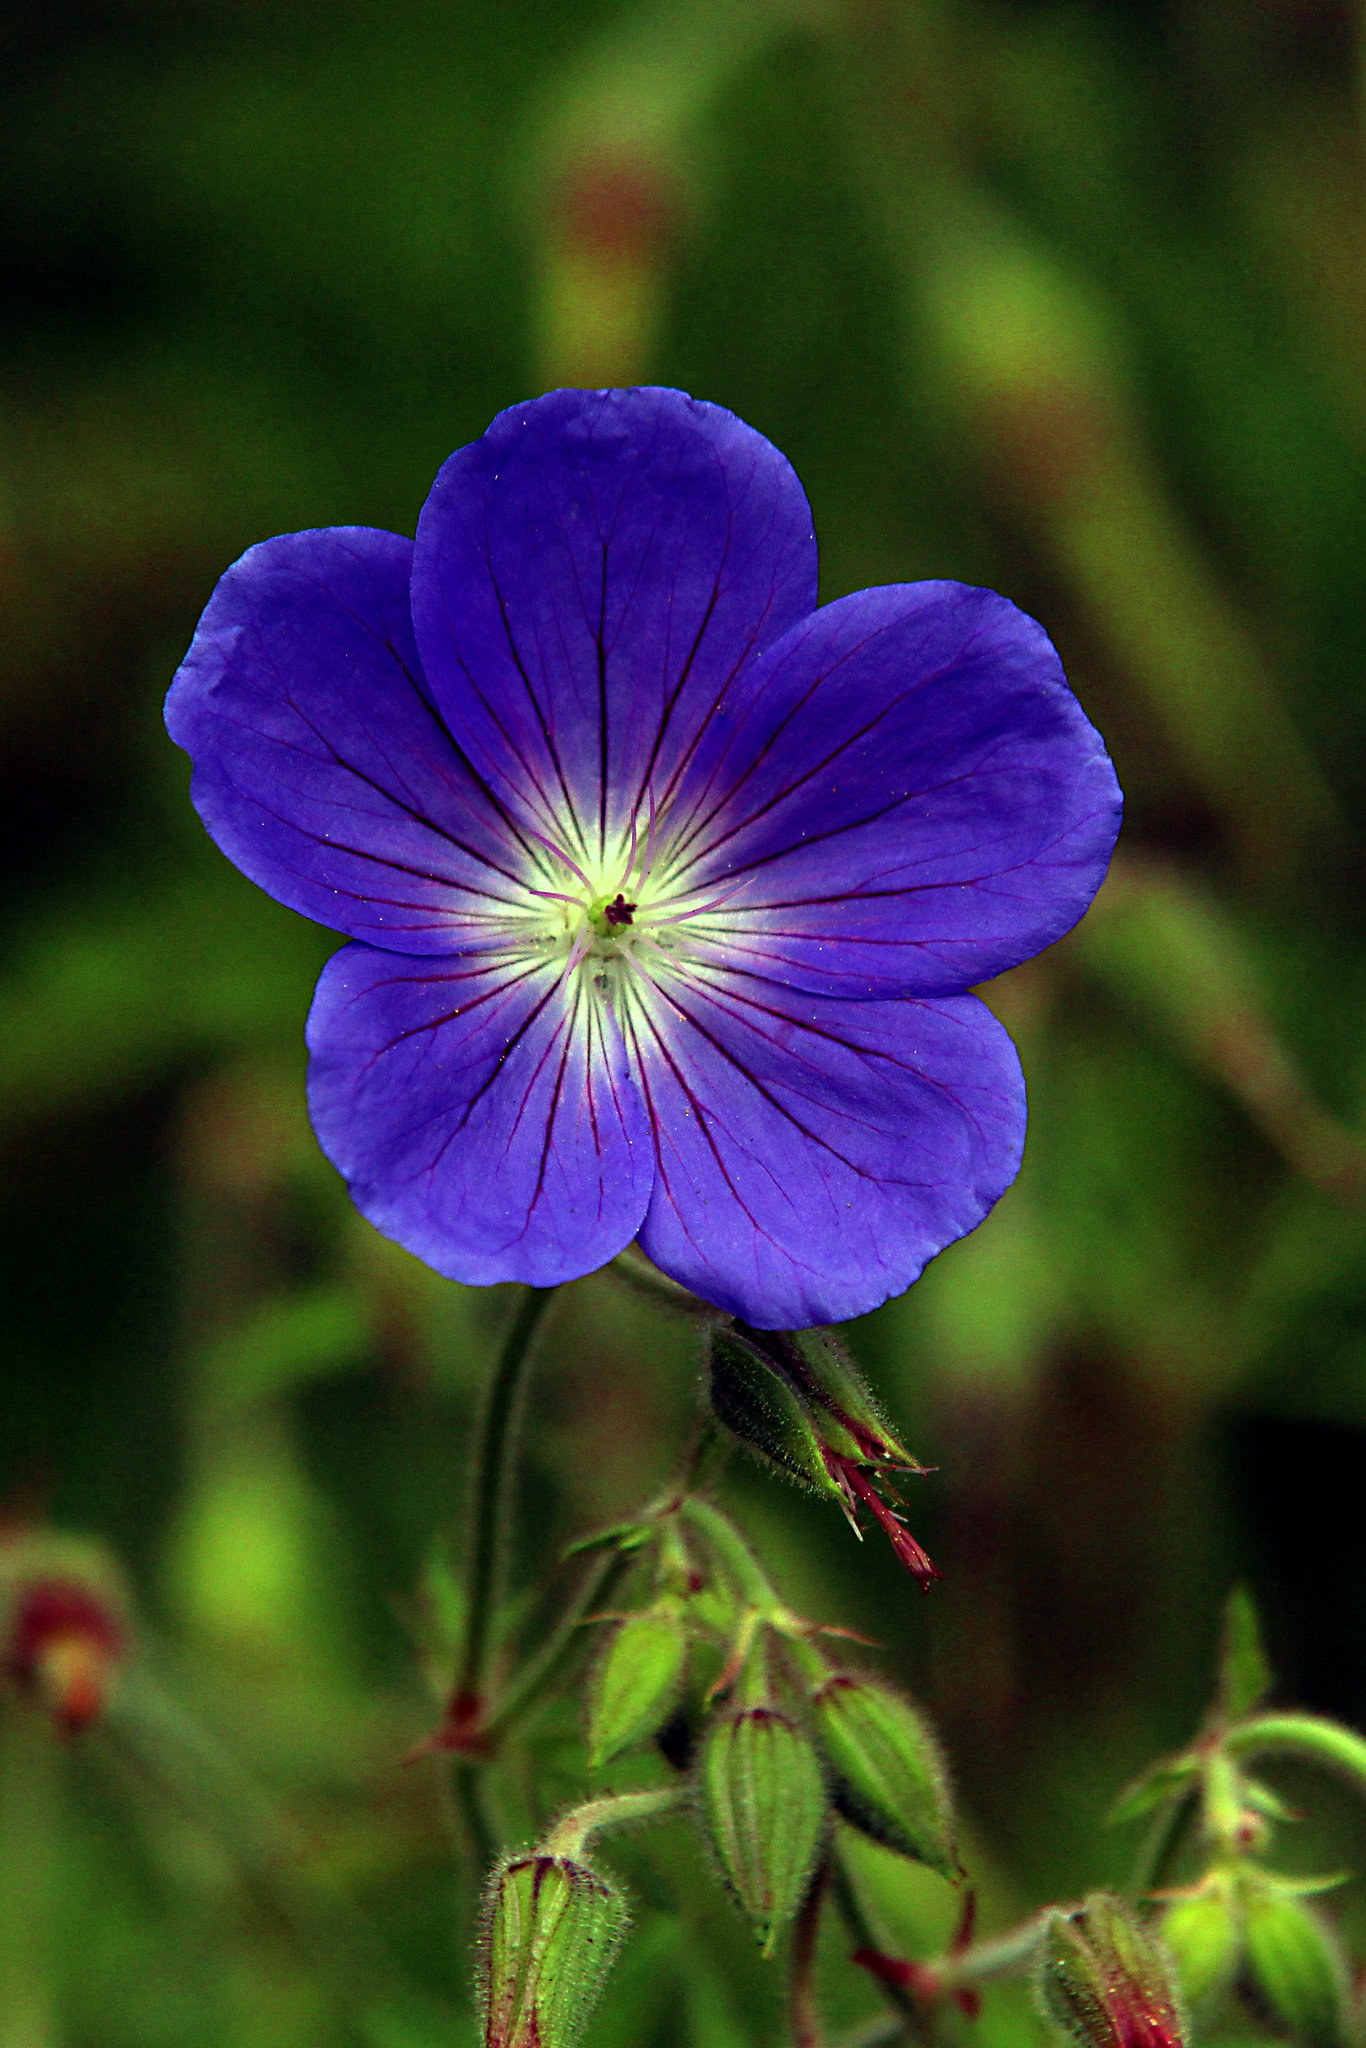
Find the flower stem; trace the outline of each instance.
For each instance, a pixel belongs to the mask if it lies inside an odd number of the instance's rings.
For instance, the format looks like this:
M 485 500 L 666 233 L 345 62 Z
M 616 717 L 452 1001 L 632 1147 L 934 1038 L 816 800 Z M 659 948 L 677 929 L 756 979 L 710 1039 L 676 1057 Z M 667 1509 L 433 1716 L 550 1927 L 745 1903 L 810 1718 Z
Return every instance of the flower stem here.
M 1192 1784 L 1173 1793 L 1156 1812 L 1140 1846 L 1125 1894 L 1134 1904 L 1162 1883 L 1183 1837 L 1187 1823 L 1194 1811 L 1196 1786 Z
M 485 1875 L 497 1860 L 498 1848 L 490 1824 L 484 1800 L 484 1773 L 478 1762 L 465 1758 L 456 1758 L 450 1776 L 451 1797 L 469 1856 L 469 1879 L 476 1888 L 471 1901 L 471 1910 Z
M 1256 1756 L 1280 1754 L 1348 1778 L 1358 1792 L 1366 1795 L 1366 1740 L 1351 1730 L 1322 1717 L 1299 1713 L 1268 1713 L 1252 1717 L 1228 1730 L 1222 1741 L 1227 1754 L 1240 1760 Z
M 504 1542 L 515 1468 L 516 1432 L 526 1367 L 536 1331 L 556 1289 L 528 1287 L 506 1333 L 490 1387 L 476 1456 L 469 1538 L 469 1568 L 465 1625 L 451 1712 L 452 1720 L 475 1730 L 487 1706 L 486 1689 L 490 1642 L 501 1589 Z
M 815 1871 L 796 1921 L 791 1948 L 789 1991 L 789 2018 L 792 2048 L 823 2048 L 823 2036 L 815 1987 L 815 1968 L 821 1911 L 829 1881 L 829 1863 L 823 1861 Z
M 581 1629 L 590 1612 L 608 1600 L 633 1560 L 629 1553 L 615 1552 L 596 1558 L 583 1575 L 570 1601 L 540 1648 L 517 1670 L 482 1727 L 489 1745 L 496 1744 L 520 1721 L 578 1644 Z
M 777 1594 L 744 1540 L 729 1520 L 706 1499 L 691 1494 L 681 1505 L 680 1513 L 683 1520 L 695 1529 L 719 1560 L 737 1595 L 750 1606 L 766 1612 L 778 1607 Z
M 1067 1912 L 1071 1909 L 1066 1905 L 1040 1910 L 1013 1928 L 937 1960 L 932 1966 L 944 1990 L 974 1985 L 992 1979 L 1026 1974 L 1032 1970 L 1051 1912 Z
M 831 1862 L 831 1884 L 834 1898 L 856 1950 L 882 1950 L 886 1945 L 867 1917 L 855 1887 L 841 1859 L 836 1855 Z M 927 2042 L 929 2032 L 923 2012 L 908 1989 L 886 1978 L 878 1977 L 879 1989 L 899 2014 L 903 2030 L 910 2041 L 920 2043 Z

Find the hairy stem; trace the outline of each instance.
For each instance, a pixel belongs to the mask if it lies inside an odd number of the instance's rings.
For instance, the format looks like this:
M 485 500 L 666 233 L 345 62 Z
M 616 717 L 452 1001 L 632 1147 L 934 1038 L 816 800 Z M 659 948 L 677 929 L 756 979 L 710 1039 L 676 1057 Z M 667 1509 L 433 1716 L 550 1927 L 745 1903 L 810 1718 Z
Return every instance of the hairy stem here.
M 616 1552 L 596 1557 L 582 1576 L 570 1601 L 553 1626 L 540 1648 L 517 1670 L 482 1729 L 490 1745 L 505 1737 L 534 1705 L 544 1688 L 552 1682 L 577 1646 L 581 1628 L 591 1612 L 609 1599 L 634 1560 L 630 1553 Z
M 610 1794 L 591 1801 L 567 1813 L 544 1838 L 543 1852 L 572 1859 L 582 1854 L 588 1841 L 593 1834 L 652 1820 L 667 1819 L 690 1803 L 691 1793 L 687 1785 L 674 1785 L 655 1790 L 616 1795 Z
M 693 1494 L 682 1503 L 680 1517 L 697 1532 L 719 1560 L 737 1595 L 752 1607 L 766 1611 L 779 1605 L 774 1589 L 742 1537 L 728 1519 L 705 1498 Z
M 991 1979 L 1025 1974 L 1032 1968 L 1051 1913 L 1070 1911 L 1067 1906 L 1044 1908 L 1014 1928 L 976 1943 L 967 1948 L 937 1960 L 932 1966 L 944 1989 L 973 1985 Z
M 1239 1760 L 1280 1754 L 1346 1777 L 1360 1793 L 1366 1794 L 1366 1740 L 1348 1728 L 1314 1715 L 1298 1713 L 1269 1713 L 1258 1715 L 1229 1729 L 1222 1740 L 1225 1753 Z
M 452 1718 L 475 1728 L 485 1708 L 489 1649 L 501 1588 L 503 1549 L 515 1471 L 517 1425 L 527 1363 L 535 1334 L 555 1289 L 527 1288 L 506 1333 L 489 1390 L 476 1458 L 469 1536 L 469 1565 L 465 1625 L 452 1704 Z

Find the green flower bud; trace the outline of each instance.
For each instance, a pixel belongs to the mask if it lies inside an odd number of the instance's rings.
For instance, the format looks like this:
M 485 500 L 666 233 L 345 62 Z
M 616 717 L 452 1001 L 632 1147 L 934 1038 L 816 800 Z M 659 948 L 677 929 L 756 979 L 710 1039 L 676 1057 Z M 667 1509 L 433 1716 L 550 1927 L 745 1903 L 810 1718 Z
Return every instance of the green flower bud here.
M 835 1673 L 821 1684 L 812 1698 L 813 1730 L 832 1772 L 834 1805 L 847 1821 L 901 1855 L 924 1862 L 951 1880 L 961 1875 L 951 1833 L 951 1799 L 942 1757 L 929 1725 L 910 1703 L 886 1685 L 865 1678 Z
M 1036 1981 L 1041 2007 L 1048 2021 L 1081 2048 L 1182 2048 L 1183 2026 L 1167 1960 L 1157 1942 L 1107 1894 L 1095 1894 L 1074 1914 L 1053 1913 L 1046 1929 Z
M 748 1917 L 766 1955 L 772 1953 L 780 1930 L 799 1908 L 823 1839 L 826 1825 L 826 1792 L 817 1752 L 806 1734 L 781 1712 L 769 1706 L 749 1706 L 719 1717 L 706 1734 L 699 1765 L 698 1790 L 703 1824 L 729 1888 Z
M 1161 1936 L 1175 1962 L 1184 1996 L 1190 2007 L 1197 2008 L 1210 2003 L 1231 1983 L 1238 1965 L 1242 1944 L 1240 1916 L 1225 1886 L 1216 1886 L 1171 1904 L 1160 1922 Z
M 1246 1978 L 1254 1999 L 1308 2048 L 1340 2048 L 1348 2033 L 1346 1975 L 1338 1946 L 1324 1921 L 1301 1900 L 1278 1890 L 1258 1889 L 1246 1895 L 1244 1929 Z
M 494 1872 L 486 1893 L 481 1945 L 483 1952 L 483 2016 L 485 2048 L 573 2048 L 593 2010 L 625 1931 L 629 1915 L 622 1894 L 593 1868 L 564 1857 L 533 1853 L 510 1861 Z
M 599 1768 L 633 1744 L 654 1734 L 667 1718 L 682 1679 L 687 1658 L 688 1636 L 676 1603 L 663 1603 L 649 1610 L 626 1618 L 610 1637 L 594 1673 L 588 1704 L 588 1743 L 590 1768 Z

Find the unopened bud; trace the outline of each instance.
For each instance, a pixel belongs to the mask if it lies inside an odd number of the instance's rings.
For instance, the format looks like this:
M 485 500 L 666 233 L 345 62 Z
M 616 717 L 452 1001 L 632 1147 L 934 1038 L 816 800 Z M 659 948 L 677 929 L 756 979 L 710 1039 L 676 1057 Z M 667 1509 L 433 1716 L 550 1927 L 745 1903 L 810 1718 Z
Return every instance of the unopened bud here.
M 1175 1963 L 1185 1999 L 1192 2009 L 1210 2003 L 1230 1984 L 1236 1972 L 1241 1951 L 1241 1919 L 1225 1886 L 1220 1885 L 1176 1901 L 1167 1910 L 1160 1923 L 1161 1936 Z
M 806 1734 L 775 1707 L 754 1706 L 737 1709 L 714 1722 L 706 1737 L 700 1761 L 699 1793 L 703 1823 L 727 1884 L 750 1921 L 766 1955 L 772 1953 L 780 1930 L 799 1909 L 825 1833 L 827 1801 L 818 1754 Z
M 1095 1894 L 1075 1914 L 1054 1913 L 1047 1926 L 1036 1984 L 1045 2016 L 1080 2048 L 1179 2048 L 1185 2035 L 1171 1972 L 1159 1944 L 1108 1894 Z
M 580 1862 L 544 1853 L 516 1858 L 494 1872 L 487 1891 L 481 1945 L 484 1953 L 483 2010 L 485 2048 L 573 2048 L 594 2008 L 626 1929 L 628 1914 L 623 1895 L 598 1872 Z
M 636 1742 L 654 1734 L 667 1718 L 678 1690 L 687 1660 L 688 1636 L 677 1603 L 668 1602 L 627 1618 L 614 1632 L 601 1655 L 592 1682 L 588 1710 L 589 1767 L 599 1768 Z
M 39 1703 L 64 1734 L 78 1734 L 101 1716 L 129 1641 L 128 1605 L 116 1565 L 96 1544 L 43 1531 L 21 1531 L 0 1540 L 0 1664 L 15 1683 Z
M 961 1875 L 951 1832 L 951 1802 L 946 1772 L 937 1742 L 925 1720 L 908 1701 L 883 1683 L 836 1673 L 822 1683 L 811 1700 L 815 1736 L 832 1770 L 835 1808 L 853 1825 L 903 1856 L 918 1859 L 952 1880 Z
M 1345 1968 L 1334 1937 L 1320 1916 L 1299 1899 L 1282 1892 L 1258 1889 L 1245 1898 L 1244 1933 L 1246 1975 L 1255 2000 L 1307 2048 L 1340 2048 L 1348 2033 L 1348 1996 Z

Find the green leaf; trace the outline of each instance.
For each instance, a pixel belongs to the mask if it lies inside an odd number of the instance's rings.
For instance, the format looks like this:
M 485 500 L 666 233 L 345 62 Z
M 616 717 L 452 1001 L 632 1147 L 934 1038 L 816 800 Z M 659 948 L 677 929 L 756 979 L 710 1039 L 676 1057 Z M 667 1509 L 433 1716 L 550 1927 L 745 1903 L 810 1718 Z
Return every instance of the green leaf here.
M 1174 1761 L 1165 1761 L 1153 1766 L 1125 1790 L 1107 1817 L 1107 1825 L 1120 1825 L 1142 1817 L 1153 1811 L 1170 1798 L 1191 1786 L 1198 1767 L 1195 1758 L 1184 1757 Z
M 1341 1954 L 1330 1931 L 1314 1912 L 1278 1889 L 1250 1896 L 1246 1904 L 1245 1937 L 1248 1968 L 1254 1991 L 1273 2016 L 1308 2048 L 1340 2048 L 1348 2033 L 1346 1975 Z
M 1274 1678 L 1265 1653 L 1259 1617 L 1252 1597 L 1244 1586 L 1233 1589 L 1226 1604 L 1219 1664 L 1217 1704 L 1221 1717 L 1227 1721 L 1242 1720 L 1260 1704 L 1270 1689 Z

